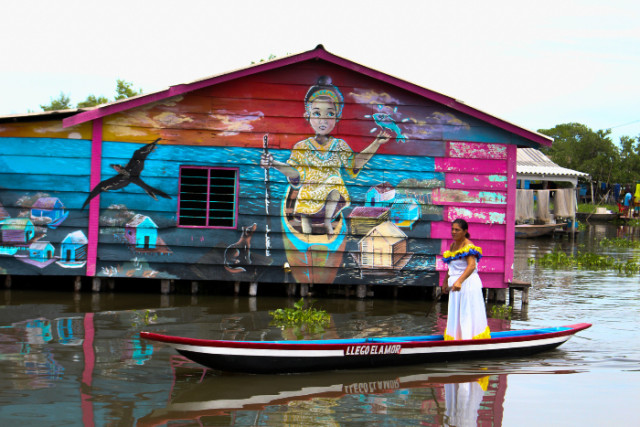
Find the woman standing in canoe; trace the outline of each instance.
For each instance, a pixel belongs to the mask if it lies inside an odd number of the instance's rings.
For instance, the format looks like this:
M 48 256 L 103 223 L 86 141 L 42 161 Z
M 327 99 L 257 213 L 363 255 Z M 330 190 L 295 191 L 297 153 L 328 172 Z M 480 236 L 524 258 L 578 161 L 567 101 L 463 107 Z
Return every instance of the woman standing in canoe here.
M 444 293 L 451 291 L 449 298 L 447 326 L 444 334 L 445 340 L 461 340 L 490 338 L 490 331 L 487 324 L 486 311 L 482 290 L 482 283 L 477 271 L 477 263 L 482 256 L 482 249 L 476 246 L 469 240 L 468 225 L 465 220 L 459 218 L 453 221 L 451 232 L 453 240 L 449 250 L 444 252 L 443 261 L 448 264 L 448 270 L 445 276 Z

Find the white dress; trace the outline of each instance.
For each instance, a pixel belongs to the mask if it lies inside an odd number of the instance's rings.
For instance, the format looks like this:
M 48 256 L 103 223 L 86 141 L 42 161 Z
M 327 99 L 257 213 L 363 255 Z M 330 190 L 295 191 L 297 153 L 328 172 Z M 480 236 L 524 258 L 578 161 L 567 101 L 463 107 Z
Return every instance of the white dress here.
M 476 268 L 472 273 L 463 283 L 460 291 L 449 291 L 448 318 L 445 333 L 445 340 L 461 340 L 490 338 L 490 331 L 487 324 L 486 311 L 482 289 L 482 283 Z M 449 278 L 447 286 L 452 287 L 455 282 L 463 273 L 467 267 L 466 256 L 473 255 L 478 259 L 482 256 L 481 248 L 472 245 L 468 245 L 455 252 L 446 251 L 442 259 L 448 263 Z

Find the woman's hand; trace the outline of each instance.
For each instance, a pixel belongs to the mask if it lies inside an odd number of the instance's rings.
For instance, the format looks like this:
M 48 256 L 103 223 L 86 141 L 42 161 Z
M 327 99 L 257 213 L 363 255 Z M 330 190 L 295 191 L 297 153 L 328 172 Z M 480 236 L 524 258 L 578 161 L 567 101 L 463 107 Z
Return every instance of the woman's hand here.
M 263 153 L 261 157 L 260 164 L 261 167 L 267 169 L 271 168 L 273 165 L 274 159 L 272 154 L 268 153 Z
M 387 143 L 390 139 L 392 135 L 386 130 L 382 130 L 377 136 L 374 142 L 375 142 L 380 145 Z
M 462 284 L 459 279 L 454 284 L 451 289 L 454 293 L 455 292 L 461 291 Z

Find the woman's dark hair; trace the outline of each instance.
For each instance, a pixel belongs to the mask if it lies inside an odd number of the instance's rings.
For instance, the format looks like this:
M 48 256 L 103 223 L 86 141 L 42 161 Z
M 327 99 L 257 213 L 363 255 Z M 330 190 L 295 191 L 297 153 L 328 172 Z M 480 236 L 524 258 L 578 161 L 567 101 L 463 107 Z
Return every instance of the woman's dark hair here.
M 470 235 L 468 231 L 468 224 L 465 219 L 458 218 L 453 221 L 452 225 L 455 224 L 459 225 L 462 230 L 466 232 L 465 236 L 467 239 L 470 238 Z
M 330 98 L 336 106 L 337 118 L 341 117 L 342 110 L 344 103 L 344 98 L 338 87 L 333 84 L 330 76 L 319 76 L 315 85 L 311 86 L 304 98 L 305 109 L 308 110 L 310 103 L 317 97 L 324 96 Z

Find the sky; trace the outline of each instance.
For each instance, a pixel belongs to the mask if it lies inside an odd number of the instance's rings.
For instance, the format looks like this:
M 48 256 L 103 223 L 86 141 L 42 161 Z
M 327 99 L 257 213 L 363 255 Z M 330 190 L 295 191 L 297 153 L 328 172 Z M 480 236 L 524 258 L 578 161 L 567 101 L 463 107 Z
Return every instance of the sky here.
M 5 41 L 0 52 L 0 116 L 38 111 L 63 91 L 75 105 L 91 94 L 114 99 L 116 79 L 124 79 L 147 93 L 244 67 L 273 55 L 278 57 L 308 51 L 321 44 L 331 53 L 390 75 L 455 98 L 471 106 L 529 130 L 547 129 L 562 123 L 579 122 L 595 130 L 611 129 L 614 143 L 622 136 L 640 137 L 640 2 L 634 0 L 470 1 L 388 1 L 368 0 L 280 1 L 112 0 L 108 2 L 64 0 L 0 1 L 0 37 Z

